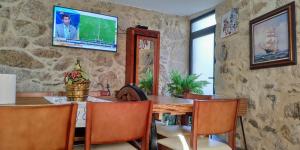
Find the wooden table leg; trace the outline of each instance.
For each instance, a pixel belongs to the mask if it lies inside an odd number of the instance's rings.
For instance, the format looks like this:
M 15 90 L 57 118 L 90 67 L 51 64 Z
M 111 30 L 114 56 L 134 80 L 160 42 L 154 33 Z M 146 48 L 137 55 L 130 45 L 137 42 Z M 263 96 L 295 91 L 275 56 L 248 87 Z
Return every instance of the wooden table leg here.
M 75 134 L 74 141 L 74 145 L 83 144 L 84 144 L 85 138 L 85 127 L 78 127 L 76 128 L 75 129 Z

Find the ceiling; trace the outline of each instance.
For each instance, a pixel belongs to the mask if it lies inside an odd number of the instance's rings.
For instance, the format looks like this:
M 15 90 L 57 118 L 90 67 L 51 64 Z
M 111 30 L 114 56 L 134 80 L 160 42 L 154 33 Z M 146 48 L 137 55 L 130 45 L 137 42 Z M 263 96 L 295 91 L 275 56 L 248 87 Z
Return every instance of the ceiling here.
M 110 0 L 111 2 L 123 5 L 131 6 L 143 9 L 150 10 L 158 11 L 159 12 L 169 14 L 183 16 L 189 16 L 196 13 L 206 10 L 215 6 L 225 0 Z

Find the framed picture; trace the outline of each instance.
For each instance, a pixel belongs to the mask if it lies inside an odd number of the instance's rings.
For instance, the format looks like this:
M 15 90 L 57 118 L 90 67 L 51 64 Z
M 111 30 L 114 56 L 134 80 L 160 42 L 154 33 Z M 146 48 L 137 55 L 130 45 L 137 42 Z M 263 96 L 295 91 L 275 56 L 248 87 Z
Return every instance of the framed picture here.
M 250 69 L 255 69 L 271 67 L 275 67 L 287 65 L 296 65 L 296 40 L 295 17 L 295 3 L 293 2 L 270 12 L 257 18 L 251 20 L 249 25 L 250 29 Z
M 222 16 L 221 33 L 221 38 L 223 38 L 233 34 L 237 32 L 238 30 L 238 8 L 232 8 L 231 10 L 224 15 Z

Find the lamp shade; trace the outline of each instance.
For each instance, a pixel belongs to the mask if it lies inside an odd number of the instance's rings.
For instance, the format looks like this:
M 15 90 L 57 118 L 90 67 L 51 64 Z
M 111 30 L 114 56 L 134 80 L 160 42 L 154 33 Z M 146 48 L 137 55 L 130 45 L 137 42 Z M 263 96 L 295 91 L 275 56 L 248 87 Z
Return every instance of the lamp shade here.
M 14 74 L 0 74 L 0 104 L 14 104 L 16 101 L 16 75 Z

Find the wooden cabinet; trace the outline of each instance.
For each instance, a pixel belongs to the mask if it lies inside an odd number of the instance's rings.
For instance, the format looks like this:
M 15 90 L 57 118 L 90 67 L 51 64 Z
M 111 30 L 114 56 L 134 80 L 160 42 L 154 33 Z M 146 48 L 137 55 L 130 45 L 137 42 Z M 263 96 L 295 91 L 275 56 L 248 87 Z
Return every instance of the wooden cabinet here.
M 160 48 L 160 32 L 146 29 L 136 28 L 131 27 L 127 29 L 126 48 L 126 71 L 125 80 L 126 84 L 134 84 L 139 86 L 140 81 L 144 79 L 147 71 L 151 71 L 153 76 L 153 80 L 152 95 L 158 95 L 159 77 L 159 70 Z

